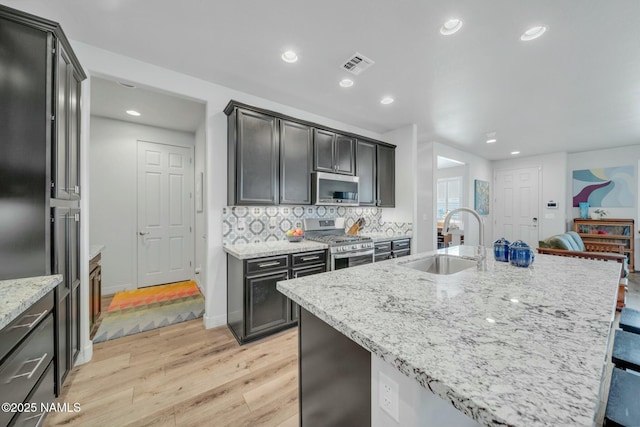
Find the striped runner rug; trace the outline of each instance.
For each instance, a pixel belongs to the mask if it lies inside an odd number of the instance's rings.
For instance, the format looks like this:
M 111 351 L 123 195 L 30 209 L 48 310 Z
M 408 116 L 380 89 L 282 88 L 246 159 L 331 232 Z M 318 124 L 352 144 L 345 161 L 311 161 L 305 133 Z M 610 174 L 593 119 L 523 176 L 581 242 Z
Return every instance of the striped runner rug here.
M 95 335 L 93 342 L 97 343 L 115 339 L 202 317 L 204 313 L 204 299 L 194 281 L 186 281 L 171 284 L 148 287 L 130 291 L 122 291 L 116 293 Z

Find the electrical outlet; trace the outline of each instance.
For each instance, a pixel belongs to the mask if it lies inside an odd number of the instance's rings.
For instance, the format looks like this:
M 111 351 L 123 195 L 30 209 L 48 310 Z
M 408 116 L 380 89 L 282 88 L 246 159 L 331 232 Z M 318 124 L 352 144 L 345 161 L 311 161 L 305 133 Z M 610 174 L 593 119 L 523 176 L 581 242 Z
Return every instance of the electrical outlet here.
M 270 223 L 269 221 L 270 228 L 274 228 L 278 225 L 277 222 L 277 218 L 273 217 L 271 218 L 270 219 Z
M 378 390 L 379 398 L 379 406 L 393 418 L 397 422 L 399 422 L 399 384 L 383 373 L 379 371 L 379 386 Z
M 242 230 L 243 229 L 246 227 L 246 222 L 245 218 L 238 218 L 237 223 L 237 228 Z

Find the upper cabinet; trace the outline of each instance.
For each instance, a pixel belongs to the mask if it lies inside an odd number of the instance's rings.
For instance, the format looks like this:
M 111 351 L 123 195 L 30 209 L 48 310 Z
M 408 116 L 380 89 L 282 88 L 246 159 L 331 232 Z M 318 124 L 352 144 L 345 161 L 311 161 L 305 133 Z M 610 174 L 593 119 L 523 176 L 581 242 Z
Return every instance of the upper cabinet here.
M 360 139 L 357 141 L 356 160 L 356 175 L 360 178 L 359 191 L 359 198 L 361 207 L 362 206 L 395 207 L 395 148 L 390 146 L 384 145 L 369 141 Z
M 351 137 L 346 136 L 322 129 L 314 129 L 314 170 L 318 171 L 351 175 L 355 175 L 355 139 Z
M 80 200 L 80 181 L 79 158 L 80 152 L 79 148 L 80 142 L 80 86 L 83 79 L 76 66 L 74 66 L 71 58 L 61 43 L 54 42 L 55 64 L 54 71 L 55 91 L 55 99 L 52 120 L 54 124 L 54 133 L 56 137 L 53 145 L 52 168 L 52 197 L 57 199 L 72 200 Z
M 313 150 L 312 128 L 306 125 L 287 120 L 279 120 L 280 138 L 280 161 L 279 198 L 280 204 L 311 204 L 311 176 L 310 172 L 312 168 Z
M 362 139 L 358 136 L 322 128 L 315 124 L 236 102 L 231 100 L 224 111 L 228 118 L 228 205 L 312 205 L 312 192 L 311 173 L 317 171 L 360 176 L 360 205 L 393 207 L 395 203 L 395 169 L 394 146 L 376 141 Z
M 277 119 L 269 115 L 244 109 L 236 108 L 228 117 L 229 147 L 228 151 L 229 159 L 228 171 L 229 175 L 228 180 L 229 204 L 246 205 L 269 205 L 278 203 L 278 187 L 279 143 Z

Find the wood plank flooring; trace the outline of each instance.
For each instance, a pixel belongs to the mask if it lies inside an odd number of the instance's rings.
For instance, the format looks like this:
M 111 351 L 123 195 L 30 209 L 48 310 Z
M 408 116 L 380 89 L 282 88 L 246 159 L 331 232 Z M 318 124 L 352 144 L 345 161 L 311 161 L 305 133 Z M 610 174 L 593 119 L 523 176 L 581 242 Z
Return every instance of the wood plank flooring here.
M 297 328 L 292 329 L 254 343 L 239 346 L 226 326 L 208 330 L 204 329 L 201 318 L 163 328 L 94 345 L 94 354 L 91 362 L 74 368 L 68 376 L 62 393 L 56 402 L 73 404 L 79 402 L 82 410 L 77 413 L 50 413 L 46 420 L 45 426 L 69 425 L 74 426 L 259 426 L 290 427 L 298 426 L 298 371 Z

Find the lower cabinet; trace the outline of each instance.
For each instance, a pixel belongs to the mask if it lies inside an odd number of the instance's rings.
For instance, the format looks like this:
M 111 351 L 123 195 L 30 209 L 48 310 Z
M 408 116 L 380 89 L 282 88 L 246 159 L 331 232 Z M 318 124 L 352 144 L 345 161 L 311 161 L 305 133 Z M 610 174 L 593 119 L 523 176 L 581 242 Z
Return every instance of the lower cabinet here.
M 54 355 L 55 351 L 54 338 L 54 292 L 52 291 L 30 307 L 7 326 L 0 331 L 0 384 L 0 402 L 11 404 L 36 403 L 36 412 L 30 412 L 4 411 L 0 412 L 0 425 L 38 425 L 44 416 L 40 409 L 40 403 L 50 403 L 54 401 Z
M 240 344 L 270 335 L 281 330 L 297 325 L 299 314 L 299 307 L 276 289 L 277 282 L 289 279 L 325 272 L 327 268 L 326 262 L 327 258 L 325 250 L 290 255 L 286 254 L 270 257 L 242 260 L 227 254 L 227 322 L 230 329 Z
M 374 262 L 382 261 L 393 258 L 397 258 L 410 255 L 411 253 L 410 247 L 412 239 L 408 238 L 395 239 L 397 240 L 381 241 L 375 242 L 374 247 L 375 247 Z
M 96 331 L 93 331 L 95 324 L 99 318 L 101 313 L 101 254 L 97 254 L 94 258 L 90 260 L 89 269 L 89 305 L 90 313 L 89 318 L 91 335 Z

